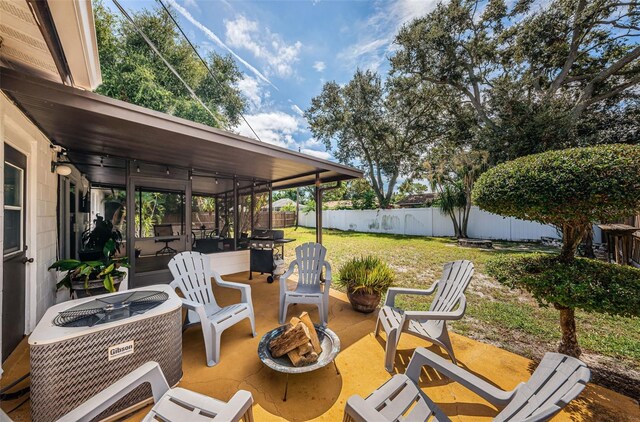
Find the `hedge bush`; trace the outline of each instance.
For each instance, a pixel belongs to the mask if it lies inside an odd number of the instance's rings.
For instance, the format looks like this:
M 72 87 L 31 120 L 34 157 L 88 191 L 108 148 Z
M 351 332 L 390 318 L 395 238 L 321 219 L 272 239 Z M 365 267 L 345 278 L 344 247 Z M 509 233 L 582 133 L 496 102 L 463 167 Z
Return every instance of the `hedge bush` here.
M 472 196 L 474 203 L 484 210 L 498 214 L 560 226 L 567 224 L 617 221 L 640 212 L 640 146 L 616 144 L 551 151 L 519 158 L 499 165 L 482 174 L 475 185 Z
M 566 307 L 629 317 L 640 317 L 640 270 L 629 266 L 622 266 L 585 258 L 577 258 L 569 263 L 559 261 L 557 255 L 543 254 L 512 254 L 510 255 L 499 255 L 489 260 L 486 267 L 488 273 L 507 286 L 524 289 L 530 292 L 541 305 L 556 304 Z

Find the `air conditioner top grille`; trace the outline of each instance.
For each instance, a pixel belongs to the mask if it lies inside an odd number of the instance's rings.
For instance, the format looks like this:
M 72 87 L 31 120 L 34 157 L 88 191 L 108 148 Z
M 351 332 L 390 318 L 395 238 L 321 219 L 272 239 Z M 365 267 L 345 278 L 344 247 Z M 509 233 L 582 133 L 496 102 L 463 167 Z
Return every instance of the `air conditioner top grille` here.
M 166 292 L 150 290 L 137 290 L 119 294 L 106 296 L 89 301 L 60 312 L 53 320 L 53 324 L 60 327 L 91 327 L 95 325 L 127 319 L 132 316 L 142 314 L 156 307 L 170 298 Z

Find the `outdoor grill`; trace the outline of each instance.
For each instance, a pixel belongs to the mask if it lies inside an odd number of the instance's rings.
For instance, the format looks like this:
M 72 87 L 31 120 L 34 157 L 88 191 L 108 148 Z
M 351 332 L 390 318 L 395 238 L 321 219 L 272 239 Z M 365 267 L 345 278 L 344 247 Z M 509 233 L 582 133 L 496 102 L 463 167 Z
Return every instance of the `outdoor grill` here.
M 274 276 L 280 275 L 284 273 L 284 268 L 280 268 L 284 263 L 284 244 L 293 241 L 293 239 L 284 239 L 284 230 L 254 230 L 249 243 L 250 251 L 250 281 L 252 278 L 252 272 L 258 272 L 261 274 L 270 274 L 266 280 L 271 284 L 274 280 Z M 276 252 L 279 247 L 281 252 Z

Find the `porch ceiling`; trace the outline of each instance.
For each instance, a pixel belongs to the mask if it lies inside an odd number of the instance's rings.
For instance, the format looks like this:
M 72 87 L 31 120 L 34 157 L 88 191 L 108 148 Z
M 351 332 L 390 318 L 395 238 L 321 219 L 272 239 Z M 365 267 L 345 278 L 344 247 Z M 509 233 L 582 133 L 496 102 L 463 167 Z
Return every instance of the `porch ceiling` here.
M 315 173 L 319 173 L 322 182 L 328 182 L 362 177 L 362 173 L 357 169 L 327 161 L 262 142 L 110 98 L 45 80 L 24 75 L 10 69 L 0 68 L 0 88 L 16 102 L 33 122 L 55 143 L 68 149 L 71 153 L 137 160 L 142 162 L 206 172 L 218 172 L 250 179 L 272 181 L 274 189 L 313 184 L 315 180 Z M 81 169 L 93 183 L 108 183 L 111 178 L 109 168 L 92 165 L 81 165 Z

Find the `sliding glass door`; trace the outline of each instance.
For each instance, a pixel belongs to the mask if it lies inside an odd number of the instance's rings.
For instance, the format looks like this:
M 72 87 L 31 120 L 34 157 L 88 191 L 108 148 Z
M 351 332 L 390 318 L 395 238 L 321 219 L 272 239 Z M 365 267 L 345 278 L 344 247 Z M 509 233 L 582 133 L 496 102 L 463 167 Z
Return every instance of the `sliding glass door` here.
M 130 257 L 132 287 L 139 287 L 154 284 L 170 283 L 171 279 L 168 264 L 172 257 L 181 252 L 191 249 L 192 236 L 191 229 L 191 215 L 187 206 L 191 201 L 190 183 L 187 181 L 131 177 L 129 185 L 132 195 L 129 199 L 131 209 L 135 210 L 135 224 L 130 224 L 128 228 L 129 234 L 128 256 Z

